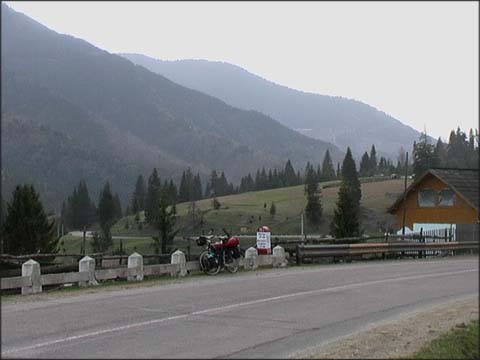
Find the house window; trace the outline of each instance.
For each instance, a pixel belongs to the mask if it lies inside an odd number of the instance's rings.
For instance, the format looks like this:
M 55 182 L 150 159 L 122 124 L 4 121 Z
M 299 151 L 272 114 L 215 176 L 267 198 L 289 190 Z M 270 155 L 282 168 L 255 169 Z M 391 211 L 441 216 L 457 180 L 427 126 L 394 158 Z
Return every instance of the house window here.
M 418 203 L 419 207 L 435 207 L 436 203 L 436 192 L 433 190 L 420 190 L 418 193 Z
M 444 189 L 446 190 L 442 190 L 439 192 L 438 205 L 441 206 L 454 206 L 455 204 L 455 192 L 449 189 Z

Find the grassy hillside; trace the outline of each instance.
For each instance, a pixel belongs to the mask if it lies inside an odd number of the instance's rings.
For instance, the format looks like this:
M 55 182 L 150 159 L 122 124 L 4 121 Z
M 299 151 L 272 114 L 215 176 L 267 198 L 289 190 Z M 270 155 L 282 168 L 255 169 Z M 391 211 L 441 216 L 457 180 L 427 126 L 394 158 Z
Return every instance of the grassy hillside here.
M 300 215 L 306 204 L 303 185 L 278 189 L 253 192 L 227 196 L 217 198 L 221 204 L 220 210 L 213 210 L 212 198 L 196 202 L 196 208 L 203 214 L 204 220 L 203 230 L 207 232 L 210 228 L 214 229 L 216 234 L 222 234 L 221 230 L 223 226 L 233 234 L 244 235 L 255 234 L 258 227 L 262 225 L 268 225 L 272 231 L 272 235 L 287 234 L 300 234 Z M 368 235 L 382 234 L 385 226 L 389 226 L 393 221 L 393 217 L 385 212 L 387 208 L 393 203 L 397 194 L 403 192 L 403 179 L 397 179 L 369 182 L 373 179 L 362 179 L 362 183 L 361 220 L 363 228 Z M 124 236 L 123 245 L 127 252 L 134 250 L 145 253 L 151 253 L 150 239 L 146 238 L 157 234 L 153 228 L 135 223 L 133 215 L 123 218 L 116 223 L 112 229 L 112 234 L 119 237 Z M 329 225 L 332 219 L 338 192 L 338 181 L 320 183 L 322 187 L 322 201 L 324 214 L 323 221 L 319 229 L 315 229 L 305 224 L 305 234 L 321 234 L 325 235 L 329 233 Z M 179 236 L 199 234 L 203 231 L 200 227 L 193 232 L 191 228 L 191 216 L 188 202 L 177 205 L 178 217 L 177 224 L 181 229 Z M 80 239 L 69 236 L 65 238 L 65 249 L 72 251 L 80 250 Z M 276 215 L 272 217 L 269 212 L 272 201 L 276 204 Z M 187 244 L 183 240 L 174 245 L 184 248 Z M 120 239 L 116 238 L 113 243 L 117 249 Z M 195 251 L 196 246 L 194 244 L 191 251 Z M 143 213 L 139 218 L 143 222 Z M 243 239 L 241 243 L 247 244 Z

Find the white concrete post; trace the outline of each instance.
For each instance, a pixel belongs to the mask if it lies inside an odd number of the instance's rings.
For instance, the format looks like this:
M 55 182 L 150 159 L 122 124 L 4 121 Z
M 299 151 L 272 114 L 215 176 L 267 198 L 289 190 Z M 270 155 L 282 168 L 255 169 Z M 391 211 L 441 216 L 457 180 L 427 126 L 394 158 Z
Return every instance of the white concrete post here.
M 98 285 L 98 283 L 96 279 L 95 278 L 95 260 L 88 256 L 84 256 L 79 262 L 79 272 L 88 272 L 89 276 L 89 280 L 86 282 L 81 281 L 79 284 L 80 287 L 84 287 L 94 285 Z
M 286 267 L 287 263 L 284 248 L 278 245 L 273 248 L 273 252 L 272 257 L 273 257 L 272 262 L 273 267 Z
M 31 259 L 26 262 L 22 264 L 22 276 L 28 276 L 31 278 L 32 286 L 22 287 L 21 292 L 22 295 L 34 294 L 35 293 L 42 293 L 41 277 L 40 264 L 32 259 Z
M 128 259 L 128 269 L 136 269 L 138 274 L 134 275 L 127 275 L 127 281 L 142 281 L 144 277 L 143 266 L 143 256 L 139 254 L 135 252 L 129 256 Z
M 179 271 L 175 274 L 182 277 L 186 275 L 187 273 L 186 262 L 185 255 L 182 251 L 178 250 L 171 255 L 171 264 L 179 264 Z
M 258 254 L 257 249 L 253 248 L 255 247 L 249 247 L 245 252 L 244 265 L 244 269 L 249 270 L 253 270 L 258 268 L 258 264 L 257 259 Z

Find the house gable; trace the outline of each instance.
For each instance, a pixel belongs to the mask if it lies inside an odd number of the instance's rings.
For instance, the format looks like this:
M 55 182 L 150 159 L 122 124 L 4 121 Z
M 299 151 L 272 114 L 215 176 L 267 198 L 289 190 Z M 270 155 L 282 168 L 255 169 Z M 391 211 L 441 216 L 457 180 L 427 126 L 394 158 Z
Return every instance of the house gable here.
M 407 190 L 406 201 L 401 196 L 387 211 L 397 216 L 397 225 L 401 226 L 403 219 L 403 210 L 405 205 L 406 211 L 405 225 L 412 228 L 414 223 L 440 223 L 463 224 L 475 224 L 478 219 L 478 199 L 475 205 L 474 199 L 475 190 L 478 195 L 478 185 L 476 189 L 471 190 L 471 186 L 475 181 L 478 183 L 478 171 L 469 174 L 457 175 L 463 171 L 441 170 L 434 169 L 429 171 L 423 176 L 413 183 Z M 453 194 L 447 190 L 452 190 L 454 194 L 453 203 L 447 199 Z M 465 192 L 460 192 L 459 189 L 466 189 Z

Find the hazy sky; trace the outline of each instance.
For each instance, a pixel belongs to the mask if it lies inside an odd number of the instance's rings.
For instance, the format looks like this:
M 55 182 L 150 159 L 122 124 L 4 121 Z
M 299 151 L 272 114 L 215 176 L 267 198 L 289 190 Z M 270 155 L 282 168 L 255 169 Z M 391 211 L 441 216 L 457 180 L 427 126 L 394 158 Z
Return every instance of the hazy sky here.
M 363 101 L 420 130 L 425 127 L 431 136 L 447 138 L 451 129 L 459 126 L 464 130 L 478 126 L 479 72 L 479 23 L 477 2 L 369 2 L 361 3 L 339 2 L 80 2 L 36 2 L 6 2 L 16 10 L 22 12 L 58 32 L 81 38 L 109 52 L 135 52 L 166 60 L 194 58 L 230 62 L 272 81 L 295 89 L 329 95 L 338 95 Z

